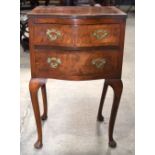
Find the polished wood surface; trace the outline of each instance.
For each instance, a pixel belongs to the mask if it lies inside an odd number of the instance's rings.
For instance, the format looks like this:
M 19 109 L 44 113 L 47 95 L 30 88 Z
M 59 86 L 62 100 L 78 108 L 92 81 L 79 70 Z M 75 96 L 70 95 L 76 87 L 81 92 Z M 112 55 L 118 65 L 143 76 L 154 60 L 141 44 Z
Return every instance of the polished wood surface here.
M 35 117 L 37 127 L 38 137 L 38 138 L 35 144 L 34 143 L 35 148 L 41 148 L 43 144 L 42 143 L 42 134 L 41 119 L 44 120 L 48 119 L 47 118 L 47 105 L 46 88 L 46 80 L 44 79 L 38 78 L 40 79 L 36 78 L 35 79 L 31 79 L 29 85 L 29 87 L 31 98 L 32 103 Z M 43 102 L 44 112 L 42 116 L 40 116 L 40 110 L 38 100 L 38 91 L 41 86 L 43 98 Z
M 86 47 L 103 46 L 107 45 L 106 46 L 110 45 L 115 46 L 119 46 L 120 30 L 120 24 L 114 24 L 86 25 L 77 26 L 57 24 L 47 24 L 41 25 L 43 24 L 39 24 L 35 26 L 34 31 L 34 44 L 39 45 L 48 45 L 61 46 L 66 47 L 64 46 L 71 47 Z M 46 31 L 52 29 L 53 31 L 53 29 L 61 33 L 61 37 L 60 37 L 56 40 L 51 41 L 47 36 Z M 108 32 L 108 36 L 103 39 L 98 39 L 92 34 L 96 32 L 96 30 L 101 30 L 103 29 Z
M 86 25 L 78 26 L 77 30 L 74 31 L 76 31 L 77 37 L 75 37 L 75 46 L 81 47 L 85 47 L 106 46 L 110 45 L 113 46 L 119 46 L 120 29 L 120 25 L 118 24 L 102 24 L 98 25 Z M 104 32 L 105 32 L 109 33 L 103 39 L 102 36 L 103 34 L 104 36 Z M 97 38 L 97 37 L 93 35 L 94 33 L 100 37 L 101 37 L 101 38 Z M 103 30 L 105 31 L 103 32 L 103 33 L 99 31 Z
M 36 51 L 35 63 L 36 69 L 36 75 L 37 77 L 46 78 L 67 79 L 71 80 L 75 78 L 76 75 L 77 79 L 74 79 L 76 80 L 81 79 L 86 77 L 86 81 L 88 79 L 96 79 L 96 77 L 103 78 L 119 78 L 120 76 L 120 72 L 121 66 L 119 63 L 120 53 L 114 50 L 101 51 L 76 51 L 72 52 L 68 51 L 54 51 L 38 50 L 40 51 Z M 52 57 L 58 58 L 61 60 L 61 64 L 56 68 L 51 68 L 50 64 L 48 62 L 47 64 L 47 59 Z M 104 64 L 103 68 L 98 68 L 94 65 L 92 63 L 93 59 L 94 60 L 98 58 L 102 58 L 105 59 L 106 63 Z
M 116 147 L 116 143 L 113 137 L 113 133 L 116 116 L 123 87 L 121 79 L 124 44 L 125 27 L 126 19 L 126 14 L 114 7 L 56 7 L 37 7 L 28 14 L 29 18 L 30 44 L 30 51 L 31 73 L 30 90 L 31 98 L 37 125 L 38 139 L 35 145 L 36 149 L 42 147 L 42 138 L 41 119 L 43 120 L 47 119 L 47 103 L 46 86 L 44 80 L 50 78 L 68 80 L 85 80 L 106 79 L 103 90 L 97 117 L 98 121 L 103 121 L 102 110 L 104 101 L 108 86 L 112 87 L 114 91 L 114 97 L 109 126 L 109 147 Z M 40 114 L 37 93 L 41 86 L 42 91 L 44 110 L 42 117 L 40 119 Z
M 105 81 L 102 93 L 100 104 L 98 112 L 97 120 L 102 122 L 103 120 L 104 122 L 104 116 L 103 118 L 102 111 L 104 102 L 107 91 L 108 86 L 111 86 L 114 92 L 113 104 L 112 107 L 110 119 L 109 126 L 109 146 L 113 148 L 115 148 L 117 144 L 113 137 L 113 133 L 116 117 L 119 105 L 122 92 L 123 88 L 123 85 L 122 80 L 118 79 L 105 79 Z
M 125 19 L 126 15 L 126 14 L 120 10 L 115 7 L 111 6 L 102 7 L 88 6 L 75 6 L 77 7 L 70 6 L 62 7 L 60 6 L 56 7 L 46 6 L 48 7 L 43 6 L 39 6 L 32 10 L 33 11 L 28 14 L 31 15 L 35 15 L 40 16 L 38 15 L 52 16 L 56 16 L 60 18 L 67 16 L 68 18 L 77 17 L 79 18 L 83 16 L 84 17 L 91 17 L 89 18 L 98 17 L 108 16 L 117 17 L 124 17 Z

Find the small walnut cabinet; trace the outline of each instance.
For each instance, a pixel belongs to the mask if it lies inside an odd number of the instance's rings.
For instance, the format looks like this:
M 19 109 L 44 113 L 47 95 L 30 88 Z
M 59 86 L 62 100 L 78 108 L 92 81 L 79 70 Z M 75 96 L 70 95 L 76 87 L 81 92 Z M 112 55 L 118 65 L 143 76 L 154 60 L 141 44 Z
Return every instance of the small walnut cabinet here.
M 108 86 L 112 87 L 114 91 L 114 96 L 109 125 L 109 147 L 116 147 L 116 143 L 113 137 L 113 133 L 115 121 L 120 100 L 123 86 L 121 79 L 122 65 L 123 56 L 124 40 L 126 18 L 126 14 L 115 7 L 93 7 L 89 6 L 75 7 L 37 7 L 28 14 L 29 18 L 30 44 L 31 77 L 29 85 L 30 93 L 36 121 L 38 137 L 35 147 L 40 149 L 42 146 L 42 133 L 41 120 L 47 120 L 47 107 L 46 84 L 46 79 L 50 78 L 68 80 L 86 80 L 105 79 L 103 90 L 99 107 L 97 118 L 98 121 L 104 121 L 104 117 L 102 115 L 102 110 L 104 101 Z M 41 88 L 42 92 L 44 111 L 43 115 L 40 116 L 37 93 L 39 88 Z

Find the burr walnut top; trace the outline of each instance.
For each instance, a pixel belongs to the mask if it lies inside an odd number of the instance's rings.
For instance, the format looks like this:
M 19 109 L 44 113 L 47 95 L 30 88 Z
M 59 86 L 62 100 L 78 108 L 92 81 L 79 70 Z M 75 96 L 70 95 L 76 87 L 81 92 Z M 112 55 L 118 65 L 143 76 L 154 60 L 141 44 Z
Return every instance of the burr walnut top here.
M 71 18 L 75 18 L 96 17 L 113 17 L 126 18 L 126 14 L 119 9 L 115 7 L 111 6 L 98 7 L 92 6 L 58 6 L 41 6 L 37 7 L 27 14 L 33 16 L 37 15 L 42 16 L 55 16 L 60 18 L 62 17 Z

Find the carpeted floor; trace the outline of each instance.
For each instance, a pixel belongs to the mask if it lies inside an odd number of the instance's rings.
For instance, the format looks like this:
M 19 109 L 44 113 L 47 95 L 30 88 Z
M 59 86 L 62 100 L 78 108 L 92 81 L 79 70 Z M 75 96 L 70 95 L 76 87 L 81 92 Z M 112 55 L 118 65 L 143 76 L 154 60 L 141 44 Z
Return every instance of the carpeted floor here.
M 43 148 L 39 150 L 34 149 L 33 145 L 36 139 L 36 129 L 34 117 L 30 99 L 28 85 L 30 78 L 30 74 L 29 53 L 24 53 L 21 47 L 21 93 L 21 130 L 21 155 L 134 155 L 134 129 L 135 125 L 134 118 L 135 118 L 134 111 L 134 63 L 134 52 L 135 48 L 134 31 L 134 16 L 130 14 L 127 20 L 127 24 L 125 44 L 122 79 L 124 83 L 124 87 L 115 128 L 114 136 L 118 144 L 117 149 L 110 149 L 108 146 L 108 124 L 112 102 L 113 92 L 109 87 L 104 108 L 105 123 L 99 123 L 96 121 L 96 117 L 104 80 L 84 81 L 80 82 L 56 80 L 48 80 L 47 87 L 48 104 L 49 108 L 48 120 L 43 125 Z M 39 92 L 40 100 L 41 102 L 41 92 Z

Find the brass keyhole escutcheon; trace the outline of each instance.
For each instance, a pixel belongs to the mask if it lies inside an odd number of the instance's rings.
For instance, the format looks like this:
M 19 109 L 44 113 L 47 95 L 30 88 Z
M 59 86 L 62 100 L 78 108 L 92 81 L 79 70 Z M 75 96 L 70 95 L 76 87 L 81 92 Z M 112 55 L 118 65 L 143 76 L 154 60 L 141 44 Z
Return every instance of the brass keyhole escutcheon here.
M 98 59 L 94 59 L 91 61 L 92 65 L 96 66 L 97 69 L 101 69 L 105 67 L 104 66 L 106 63 L 106 59 L 104 58 L 96 58 Z
M 61 59 L 60 58 L 52 57 L 48 57 L 47 59 L 47 63 L 51 65 L 49 66 L 54 69 L 58 67 L 61 63 Z
M 61 32 L 53 28 L 51 29 L 47 29 L 46 34 L 49 40 L 51 41 L 55 41 L 56 40 L 62 36 Z
M 107 37 L 108 37 L 109 33 L 107 30 L 101 29 L 97 29 L 99 30 L 95 30 L 92 34 L 92 36 L 96 38 L 97 40 L 101 40 Z

